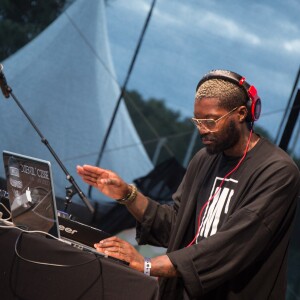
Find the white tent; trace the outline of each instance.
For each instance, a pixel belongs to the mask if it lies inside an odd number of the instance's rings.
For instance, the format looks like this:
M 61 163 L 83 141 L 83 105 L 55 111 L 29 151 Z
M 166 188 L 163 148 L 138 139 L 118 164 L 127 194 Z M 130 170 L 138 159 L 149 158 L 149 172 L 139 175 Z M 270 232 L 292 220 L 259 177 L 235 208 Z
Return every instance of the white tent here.
M 109 45 L 106 27 L 104 0 L 77 0 L 67 10 L 33 41 L 3 62 L 6 79 L 13 92 L 46 138 L 70 173 L 79 185 L 83 192 L 87 195 L 88 186 L 82 182 L 76 173 L 76 164 L 96 164 L 100 148 L 120 92 L 115 76 Z M 5 101 L 3 96 L 0 106 L 1 129 L 0 133 L 1 149 L 15 152 L 48 160 L 52 163 L 56 196 L 65 197 L 65 188 L 70 183 L 65 179 L 65 175 L 28 121 L 11 97 Z M 123 102 L 120 107 L 104 153 L 101 166 L 115 171 L 129 182 L 136 178 L 144 175 L 152 169 L 152 165 L 133 126 Z M 95 201 L 102 197 L 98 191 L 93 190 L 90 200 Z M 0 176 L 4 178 L 4 170 L 2 160 L 0 160 Z M 80 203 L 78 195 L 72 200 Z

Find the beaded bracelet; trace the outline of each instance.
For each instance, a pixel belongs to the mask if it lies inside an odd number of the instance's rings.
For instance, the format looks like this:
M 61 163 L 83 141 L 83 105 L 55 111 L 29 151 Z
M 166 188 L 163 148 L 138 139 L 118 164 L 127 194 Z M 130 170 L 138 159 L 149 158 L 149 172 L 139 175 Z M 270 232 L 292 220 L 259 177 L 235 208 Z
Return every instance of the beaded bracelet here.
M 116 199 L 116 200 L 119 204 L 126 205 L 131 203 L 136 199 L 137 195 L 137 188 L 132 184 L 127 185 L 129 186 L 130 191 L 124 198 L 120 199 Z

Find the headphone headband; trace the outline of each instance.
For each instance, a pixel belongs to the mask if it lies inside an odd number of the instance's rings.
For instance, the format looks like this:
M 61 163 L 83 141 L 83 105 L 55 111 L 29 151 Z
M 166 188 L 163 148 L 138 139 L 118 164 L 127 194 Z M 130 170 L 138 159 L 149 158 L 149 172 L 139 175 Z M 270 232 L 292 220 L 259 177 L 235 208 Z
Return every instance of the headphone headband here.
M 198 89 L 205 81 L 213 79 L 220 79 L 228 81 L 239 86 L 243 88 L 247 95 L 248 96 L 247 107 L 249 114 L 248 120 L 251 122 L 258 120 L 261 110 L 261 101 L 256 89 L 254 86 L 249 84 L 244 77 L 234 72 L 226 70 L 213 70 L 205 74 L 202 78 L 197 85 L 196 93 Z

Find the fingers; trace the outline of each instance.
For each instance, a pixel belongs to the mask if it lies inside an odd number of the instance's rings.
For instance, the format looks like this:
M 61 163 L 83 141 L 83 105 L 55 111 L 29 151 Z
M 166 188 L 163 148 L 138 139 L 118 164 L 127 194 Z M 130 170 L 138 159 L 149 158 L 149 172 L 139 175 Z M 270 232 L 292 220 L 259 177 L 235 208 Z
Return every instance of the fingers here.
M 101 241 L 98 243 L 94 244 L 94 246 L 98 252 L 104 253 L 104 254 L 118 258 L 128 261 L 127 253 L 128 251 L 128 243 L 116 237 L 112 237 Z
M 101 169 L 101 168 L 88 165 L 83 165 L 85 166 L 77 166 L 76 169 L 77 169 L 77 173 L 85 180 L 94 183 L 98 182 L 104 184 L 114 184 L 118 181 L 117 180 L 113 178 L 109 178 L 112 176 L 116 177 L 116 176 L 113 172 L 109 170 Z
M 118 199 L 122 198 L 128 194 L 128 184 L 121 179 L 117 174 L 109 170 L 101 169 L 101 168 L 88 165 L 84 165 L 82 166 L 77 166 L 77 172 L 81 177 L 84 182 L 96 188 L 101 192 L 107 196 L 113 199 Z
M 77 169 L 77 173 L 81 176 L 89 178 L 96 178 L 104 174 L 105 174 L 106 170 L 96 167 L 88 165 L 79 166 L 79 165 L 75 168 Z
M 103 240 L 98 243 L 97 242 L 94 246 L 98 252 L 104 253 L 106 255 L 120 259 L 125 261 L 128 262 L 130 267 L 138 271 L 143 272 L 144 268 L 144 260 L 143 256 L 139 253 L 137 251 L 130 243 L 126 242 L 115 236 Z
M 111 185 L 116 184 L 116 180 L 108 177 L 111 176 L 111 171 L 106 170 L 96 167 L 88 165 L 83 165 L 85 166 L 77 166 L 76 168 L 78 173 L 86 183 L 90 184 L 95 186 L 99 184 L 100 185 L 104 184 L 105 185 Z
M 102 169 L 102 168 L 89 165 L 85 165 L 81 166 L 77 166 L 77 170 L 81 172 L 95 174 L 102 175 L 100 174 L 104 172 L 107 170 Z
M 126 243 L 126 242 L 115 236 L 102 240 L 98 243 L 95 244 L 96 249 L 97 248 L 100 248 L 107 249 L 115 247 L 120 247 L 120 245 Z

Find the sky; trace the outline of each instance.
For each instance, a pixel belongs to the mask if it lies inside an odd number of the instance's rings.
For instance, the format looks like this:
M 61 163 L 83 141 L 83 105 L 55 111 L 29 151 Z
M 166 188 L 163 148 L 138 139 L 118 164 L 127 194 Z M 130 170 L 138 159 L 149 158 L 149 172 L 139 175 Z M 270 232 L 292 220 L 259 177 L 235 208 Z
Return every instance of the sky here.
M 191 117 L 193 113 L 193 106 L 195 87 L 202 76 L 211 69 L 226 69 L 234 71 L 246 77 L 247 81 L 255 86 L 262 101 L 262 114 L 257 124 L 267 130 L 272 138 L 276 137 L 282 120 L 284 111 L 289 99 L 300 64 L 300 23 L 299 19 L 300 7 L 300 2 L 295 0 L 278 1 L 240 1 L 192 0 L 188 1 L 170 0 L 157 0 L 138 56 L 128 84 L 128 89 L 134 89 L 140 92 L 145 99 L 153 97 L 164 100 L 168 107 L 181 113 L 185 117 Z M 152 1 L 146 0 L 110 0 L 107 9 L 107 27 L 109 35 L 111 50 L 118 81 L 120 85 L 124 82 L 133 54 Z M 293 140 L 290 146 L 294 148 L 297 154 L 300 155 L 300 145 L 296 141 L 300 132 L 294 132 Z M 298 120 L 296 131 L 300 126 L 300 120 Z

